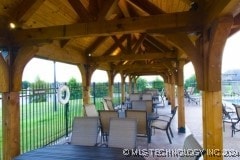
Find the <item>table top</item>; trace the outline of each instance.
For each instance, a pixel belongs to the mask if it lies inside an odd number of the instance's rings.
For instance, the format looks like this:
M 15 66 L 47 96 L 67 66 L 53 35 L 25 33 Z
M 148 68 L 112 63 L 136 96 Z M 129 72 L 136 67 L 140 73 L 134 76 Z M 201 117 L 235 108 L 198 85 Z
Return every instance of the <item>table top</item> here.
M 81 160 L 102 159 L 106 160 L 119 159 L 131 159 L 135 160 L 140 159 L 140 160 L 145 158 L 138 156 L 130 156 L 131 153 L 130 150 L 117 148 L 103 147 L 92 147 L 88 146 L 70 145 L 52 145 L 54 146 L 50 146 L 30 151 L 16 157 L 15 156 L 15 160 L 77 160 L 81 159 Z

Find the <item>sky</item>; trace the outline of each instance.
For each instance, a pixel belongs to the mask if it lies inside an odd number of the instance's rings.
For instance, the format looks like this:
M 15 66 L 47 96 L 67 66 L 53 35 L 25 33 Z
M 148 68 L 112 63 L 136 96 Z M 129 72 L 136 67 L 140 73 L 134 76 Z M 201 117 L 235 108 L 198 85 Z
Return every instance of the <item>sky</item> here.
M 25 81 L 34 82 L 37 76 L 42 80 L 46 81 L 47 82 L 53 82 L 54 80 L 54 63 L 53 61 L 36 58 L 34 58 L 30 61 L 29 61 L 24 70 L 22 80 Z M 237 33 L 230 37 L 228 39 L 225 46 L 223 54 L 222 65 L 222 73 L 223 73 L 228 70 L 233 69 L 240 69 L 240 62 L 239 64 L 240 56 L 240 32 L 237 32 Z M 77 81 L 81 82 L 81 75 L 79 70 L 77 66 L 74 65 L 57 62 L 55 63 L 56 67 L 56 80 L 60 82 L 65 82 L 69 81 L 70 78 L 74 77 Z M 96 70 L 92 76 L 92 82 L 107 82 L 108 80 L 107 74 L 106 72 L 101 70 Z M 184 79 L 186 79 L 195 74 L 192 64 L 193 63 L 189 63 L 184 66 Z M 157 77 L 160 78 L 160 76 L 144 76 L 141 78 L 143 78 L 150 81 L 156 79 Z M 121 80 L 119 73 L 115 78 L 114 82 L 120 82 Z

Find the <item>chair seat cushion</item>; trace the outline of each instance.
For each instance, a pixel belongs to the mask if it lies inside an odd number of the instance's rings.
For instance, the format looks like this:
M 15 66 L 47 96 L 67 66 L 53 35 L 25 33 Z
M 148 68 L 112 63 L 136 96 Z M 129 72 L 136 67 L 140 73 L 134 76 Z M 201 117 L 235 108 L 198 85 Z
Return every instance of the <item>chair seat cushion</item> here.
M 160 119 L 153 121 L 151 125 L 151 127 L 158 128 L 159 129 L 163 129 L 163 130 L 167 128 L 168 122 L 163 120 L 158 120 Z

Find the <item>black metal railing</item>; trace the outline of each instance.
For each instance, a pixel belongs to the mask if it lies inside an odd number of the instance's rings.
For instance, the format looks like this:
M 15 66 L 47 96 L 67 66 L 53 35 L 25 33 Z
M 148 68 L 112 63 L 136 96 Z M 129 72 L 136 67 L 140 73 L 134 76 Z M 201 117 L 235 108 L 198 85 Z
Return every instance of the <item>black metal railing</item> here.
M 64 136 L 68 137 L 68 132 L 71 131 L 73 117 L 82 115 L 82 99 L 79 97 L 71 97 L 70 102 L 64 105 L 60 104 L 57 100 L 56 95 L 57 93 L 56 88 L 51 85 L 42 85 L 44 86 L 39 86 L 22 90 L 20 94 L 20 116 L 21 122 L 20 120 L 21 130 L 21 152 L 25 152 L 34 149 L 47 145 L 57 143 L 57 140 Z M 70 91 L 76 91 L 80 92 L 81 88 L 79 87 L 72 88 L 70 87 Z
M 64 105 L 59 103 L 57 97 L 57 88 L 55 84 L 36 85 L 20 90 L 20 127 L 21 149 L 21 153 L 22 153 L 38 148 L 48 145 L 53 145 L 59 142 L 57 141 L 64 137 L 68 137 L 72 129 L 72 121 L 75 116 L 83 116 L 82 84 L 78 83 L 73 85 L 67 84 L 70 89 L 70 98 L 69 103 Z M 96 104 L 96 110 L 103 109 L 101 102 L 102 98 L 109 95 L 108 92 L 108 83 L 91 83 L 91 103 Z M 113 92 L 113 100 L 115 105 L 121 104 L 121 87 L 120 83 L 115 83 Z M 0 152 L 2 157 L 2 123 L 0 123 Z M 0 93 L 0 105 L 1 109 L 0 112 L 2 112 L 2 98 Z M 2 114 L 0 114 L 0 121 L 2 121 Z

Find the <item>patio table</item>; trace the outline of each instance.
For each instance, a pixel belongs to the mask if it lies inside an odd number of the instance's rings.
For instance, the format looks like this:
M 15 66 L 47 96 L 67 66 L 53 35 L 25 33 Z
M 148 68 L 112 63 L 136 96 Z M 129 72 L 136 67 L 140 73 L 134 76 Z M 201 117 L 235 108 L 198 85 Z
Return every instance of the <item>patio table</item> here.
M 135 160 L 140 159 L 138 160 L 145 159 L 141 156 L 135 156 L 127 155 L 125 154 L 130 152 L 126 152 L 126 149 L 115 148 L 105 147 L 93 147 L 89 146 L 69 145 L 52 145 L 54 146 L 49 146 L 30 151 L 18 156 L 13 159 L 16 160 L 77 160 L 82 159 L 80 160 L 101 159 L 107 160 L 120 159 L 124 159 Z

